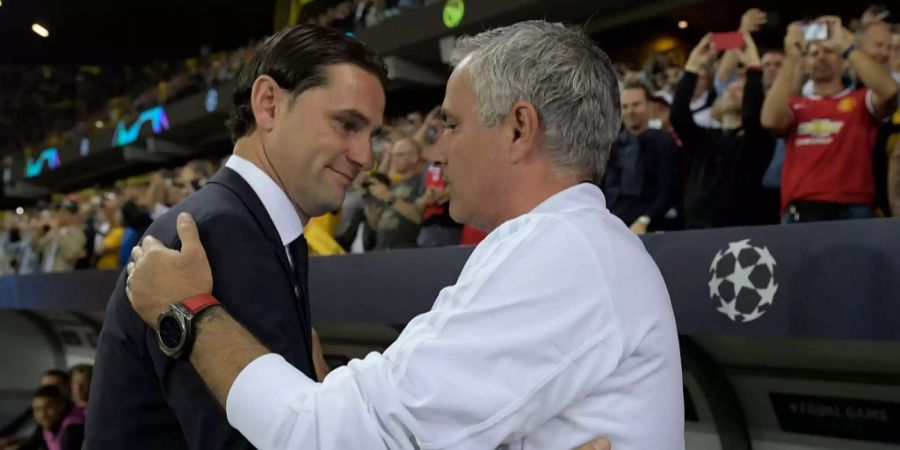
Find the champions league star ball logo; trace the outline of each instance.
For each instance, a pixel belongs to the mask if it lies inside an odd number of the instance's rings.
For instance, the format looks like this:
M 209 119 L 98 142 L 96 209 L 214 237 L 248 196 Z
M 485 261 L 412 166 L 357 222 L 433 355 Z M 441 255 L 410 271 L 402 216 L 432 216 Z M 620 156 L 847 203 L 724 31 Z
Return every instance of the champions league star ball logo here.
M 717 251 L 710 267 L 709 291 L 711 299 L 719 303 L 717 310 L 733 321 L 750 322 L 761 317 L 773 302 L 778 286 L 775 280 L 774 269 L 777 264 L 767 247 L 758 247 L 750 244 L 750 238 L 740 241 L 728 243 L 728 248 Z

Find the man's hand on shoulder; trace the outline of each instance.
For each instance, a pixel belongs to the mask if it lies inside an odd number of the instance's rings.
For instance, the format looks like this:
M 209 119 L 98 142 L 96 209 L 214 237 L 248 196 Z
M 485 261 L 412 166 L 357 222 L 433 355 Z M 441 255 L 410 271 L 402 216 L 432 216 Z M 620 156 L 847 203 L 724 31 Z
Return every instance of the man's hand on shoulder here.
M 212 293 L 213 282 L 211 269 L 204 249 L 201 243 L 198 228 L 192 217 L 187 213 L 181 213 L 177 220 L 177 232 L 182 244 L 181 251 L 169 249 L 156 239 L 149 235 L 144 238 L 141 244 L 132 250 L 132 261 L 127 265 L 128 277 L 126 285 L 126 293 L 134 309 L 149 326 L 155 327 L 157 318 L 173 304 L 191 296 Z

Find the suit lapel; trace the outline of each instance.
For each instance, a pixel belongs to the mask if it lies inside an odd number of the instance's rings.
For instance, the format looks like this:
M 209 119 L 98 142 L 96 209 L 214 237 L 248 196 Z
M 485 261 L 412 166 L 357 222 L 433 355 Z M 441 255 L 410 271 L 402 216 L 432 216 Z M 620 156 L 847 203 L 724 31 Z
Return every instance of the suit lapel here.
M 303 335 L 305 348 L 310 359 L 310 368 L 314 368 L 311 352 L 311 337 L 309 333 L 311 325 L 311 317 L 309 317 L 309 301 L 304 292 L 299 292 L 301 282 L 287 258 L 287 251 L 273 222 L 268 212 L 257 195 L 246 181 L 236 171 L 224 166 L 209 182 L 220 185 L 234 192 L 247 208 L 253 217 L 264 231 L 267 238 L 271 243 L 273 251 L 278 259 L 283 271 L 294 291 L 290 293 L 295 300 L 294 305 L 299 321 L 306 331 Z
M 268 212 L 256 194 L 247 182 L 235 171 L 227 167 L 224 167 L 208 182 L 221 185 L 234 192 L 247 208 L 254 219 L 264 231 L 267 239 L 272 245 L 284 273 L 293 284 L 294 276 L 292 269 L 288 260 L 279 234 Z

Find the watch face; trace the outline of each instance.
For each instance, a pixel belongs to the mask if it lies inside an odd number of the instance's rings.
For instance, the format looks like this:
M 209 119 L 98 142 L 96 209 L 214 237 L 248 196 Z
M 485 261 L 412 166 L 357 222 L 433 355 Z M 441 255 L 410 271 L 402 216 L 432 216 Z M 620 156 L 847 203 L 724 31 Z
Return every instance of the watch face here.
M 174 316 L 165 316 L 160 321 L 158 331 L 161 343 L 168 348 L 173 349 L 179 346 L 182 341 L 184 333 L 179 321 Z

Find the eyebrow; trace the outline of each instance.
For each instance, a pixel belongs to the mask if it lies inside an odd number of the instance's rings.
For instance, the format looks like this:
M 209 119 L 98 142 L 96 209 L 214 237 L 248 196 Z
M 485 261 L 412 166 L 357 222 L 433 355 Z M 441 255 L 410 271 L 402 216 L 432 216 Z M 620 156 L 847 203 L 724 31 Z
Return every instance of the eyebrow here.
M 440 112 L 440 119 L 445 122 L 450 118 L 454 118 L 453 114 L 449 112 L 442 106 Z
M 367 116 L 355 109 L 344 109 L 333 112 L 332 115 L 339 115 L 350 116 L 351 119 L 358 122 L 363 126 L 367 126 L 371 124 L 371 120 Z M 379 134 L 383 131 L 383 127 L 380 126 L 371 132 L 371 136 L 375 136 Z

